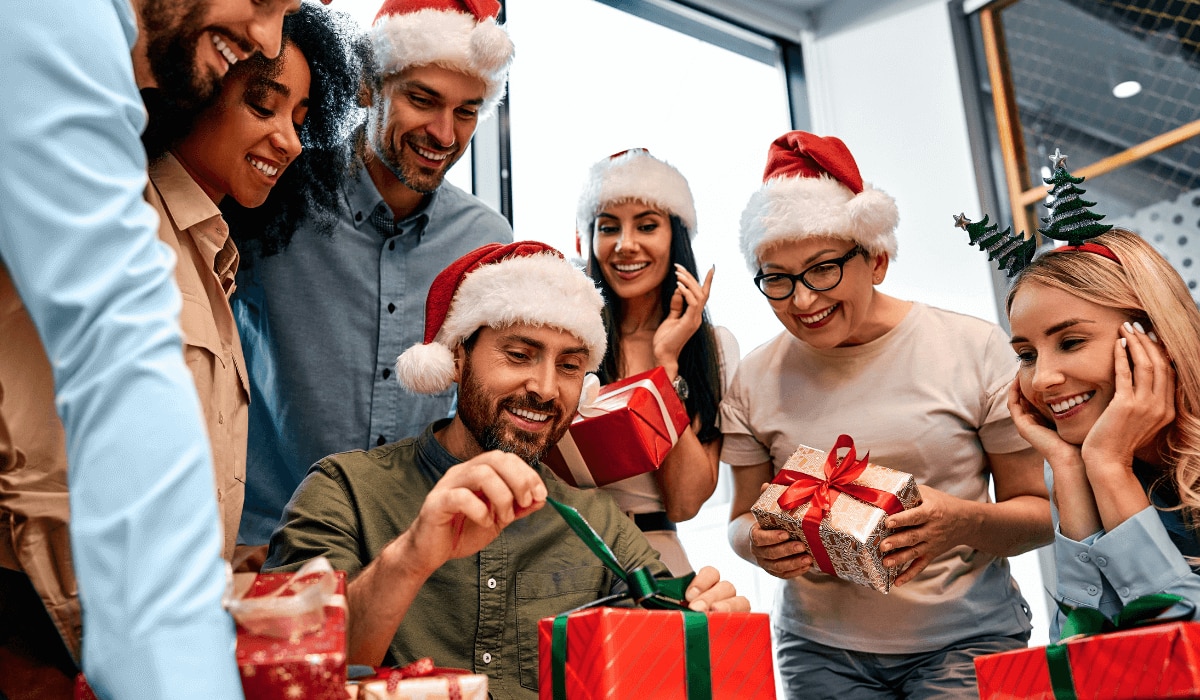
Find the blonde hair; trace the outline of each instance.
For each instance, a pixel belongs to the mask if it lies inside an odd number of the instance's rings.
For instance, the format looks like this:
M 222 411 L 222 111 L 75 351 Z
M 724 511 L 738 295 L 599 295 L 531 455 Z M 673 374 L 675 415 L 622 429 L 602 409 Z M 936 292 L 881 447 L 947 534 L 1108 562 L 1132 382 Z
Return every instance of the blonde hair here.
M 1138 235 L 1128 230 L 1115 228 L 1090 241 L 1108 247 L 1120 260 L 1119 264 L 1100 255 L 1088 252 L 1053 250 L 1036 259 L 1017 276 L 1006 298 L 1006 313 L 1010 312 L 1016 292 L 1025 284 L 1034 283 L 1061 290 L 1089 302 L 1127 312 L 1131 320 L 1148 321 L 1174 363 L 1177 377 L 1176 382 L 1175 420 L 1168 430 L 1164 458 L 1177 490 L 1185 520 L 1193 528 L 1200 527 L 1200 313 L 1181 277 L 1157 251 Z

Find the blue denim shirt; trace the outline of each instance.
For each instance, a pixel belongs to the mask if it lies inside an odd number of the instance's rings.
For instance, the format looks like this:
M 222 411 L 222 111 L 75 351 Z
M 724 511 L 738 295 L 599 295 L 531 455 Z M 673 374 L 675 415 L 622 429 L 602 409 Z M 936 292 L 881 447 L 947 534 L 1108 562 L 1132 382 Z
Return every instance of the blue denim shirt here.
M 0 26 L 0 257 L 38 330 L 54 372 L 57 408 L 64 425 L 69 466 L 72 552 L 83 612 L 83 667 L 98 695 L 109 698 L 242 698 L 234 656 L 234 624 L 219 604 L 225 583 L 211 456 L 194 384 L 183 360 L 179 315 L 182 299 L 173 279 L 174 257 L 158 239 L 156 214 L 142 199 L 147 180 L 145 157 L 139 135 L 146 122 L 129 57 L 137 26 L 129 0 L 40 0 L 22 4 Z
M 432 396 L 407 394 L 395 379 L 394 364 L 398 354 L 423 339 L 425 298 L 435 276 L 458 257 L 488 242 L 512 242 L 512 230 L 506 219 L 473 196 L 444 182 L 417 212 L 391 227 L 390 212 L 364 166 L 346 184 L 340 216 L 331 237 L 300 227 L 286 250 L 273 256 L 244 261 L 233 303 L 249 371 L 251 391 L 246 497 L 239 537 L 246 544 L 267 543 L 286 505 L 311 465 L 328 455 L 353 449 L 366 449 L 420 434 L 428 422 L 447 416 L 453 405 L 454 389 Z

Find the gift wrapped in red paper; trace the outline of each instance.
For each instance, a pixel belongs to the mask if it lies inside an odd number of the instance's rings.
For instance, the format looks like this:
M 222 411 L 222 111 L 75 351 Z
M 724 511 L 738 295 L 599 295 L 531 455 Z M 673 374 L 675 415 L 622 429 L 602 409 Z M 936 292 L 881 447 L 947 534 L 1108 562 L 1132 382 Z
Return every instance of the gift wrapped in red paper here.
M 236 656 L 246 697 L 251 700 L 346 700 L 347 661 L 346 630 L 345 573 L 331 570 L 325 559 L 318 559 L 294 574 L 260 574 L 242 597 L 228 605 L 238 623 Z
M 435 667 L 431 658 L 422 658 L 398 669 L 377 669 L 375 676 L 347 685 L 351 700 L 488 700 L 488 676 L 481 674 L 476 674 L 466 670 Z
M 580 488 L 593 488 L 658 469 L 690 422 L 686 410 L 663 369 L 659 367 L 600 388 L 594 399 L 584 398 L 566 436 L 543 458 L 545 462 L 563 481 Z
M 584 700 L 644 698 L 658 700 L 687 700 L 689 684 L 710 682 L 712 700 L 752 700 L 776 698 L 768 615 L 760 613 L 709 613 L 601 607 L 539 621 L 539 697 L 543 700 Z M 556 672 L 555 662 L 565 652 L 565 660 Z M 707 629 L 694 629 L 696 623 L 707 623 Z M 557 672 L 561 694 L 555 694 Z M 698 644 L 691 636 L 700 633 Z
M 1093 700 L 1140 700 L 1144 698 L 1200 698 L 1200 622 L 1173 622 L 1086 636 L 1072 636 L 1060 644 L 981 656 L 974 660 L 981 700 L 1066 700 L 1074 698 Z M 1127 609 L 1149 599 L 1177 598 L 1173 596 L 1149 596 L 1131 602 Z
M 857 461 L 853 439 L 842 434 L 829 453 L 800 445 L 751 509 L 761 529 L 789 531 L 790 538 L 804 542 L 820 571 L 887 593 L 899 571 L 894 567 L 885 567 L 879 546 L 893 531 L 885 525 L 887 516 L 920 505 L 921 497 L 914 479 L 909 474 L 868 463 L 867 457 Z M 836 456 L 840 449 L 849 450 L 843 457 Z

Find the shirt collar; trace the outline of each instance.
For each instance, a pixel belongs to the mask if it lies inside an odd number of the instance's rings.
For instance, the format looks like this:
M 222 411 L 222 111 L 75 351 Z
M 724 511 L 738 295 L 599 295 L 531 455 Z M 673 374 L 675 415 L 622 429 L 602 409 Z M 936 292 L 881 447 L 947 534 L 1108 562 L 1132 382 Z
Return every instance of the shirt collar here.
M 415 444 L 417 455 L 417 462 L 420 469 L 432 480 L 436 482 L 452 467 L 462 462 L 446 450 L 433 434 L 447 426 L 452 419 L 444 418 L 429 424 L 417 439 Z
M 228 228 L 217 206 L 172 154 L 168 153 L 150 165 L 149 176 L 160 197 L 164 211 L 176 229 L 191 234 L 205 260 L 206 265 L 220 276 L 228 273 L 236 264 L 236 250 L 230 241 Z
M 376 228 L 371 221 L 372 215 L 378 211 L 391 220 L 392 213 L 375 185 L 365 164 L 360 158 L 356 164 L 357 177 L 347 178 L 345 195 L 355 228 L 361 230 L 364 226 Z M 423 236 L 430 218 L 429 213 L 440 198 L 441 186 L 432 193 L 424 198 L 422 206 L 407 217 L 396 223 L 401 230 L 417 232 L 418 240 Z

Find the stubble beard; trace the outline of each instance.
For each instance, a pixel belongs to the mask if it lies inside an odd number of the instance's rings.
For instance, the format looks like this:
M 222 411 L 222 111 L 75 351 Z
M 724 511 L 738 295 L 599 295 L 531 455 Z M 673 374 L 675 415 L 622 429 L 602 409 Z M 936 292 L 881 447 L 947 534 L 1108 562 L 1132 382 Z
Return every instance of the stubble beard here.
M 432 194 L 441 186 L 448 171 L 461 157 L 462 150 L 447 160 L 446 164 L 432 175 L 424 173 L 419 166 L 406 162 L 402 155 L 407 146 L 405 142 L 407 136 L 403 134 L 394 142 L 386 139 L 382 110 L 376 110 L 371 147 L 376 158 L 406 187 L 422 195 Z
M 458 416 L 483 451 L 498 450 L 515 454 L 531 465 L 540 461 L 547 451 L 563 437 L 569 425 L 569 418 L 564 420 L 563 411 L 552 401 L 541 402 L 526 394 L 502 399 L 492 407 L 482 386 L 474 379 L 469 360 L 464 364 L 459 390 Z M 508 408 L 522 408 L 551 415 L 549 419 L 555 426 L 545 437 L 517 429 L 506 423 L 500 414 Z
M 146 0 L 141 11 L 143 30 L 147 36 L 147 58 L 162 98 L 175 108 L 197 112 L 215 100 L 222 77 L 197 64 L 197 55 L 200 49 L 199 42 L 204 30 L 204 20 L 209 8 L 209 1 L 186 2 L 179 0 Z

